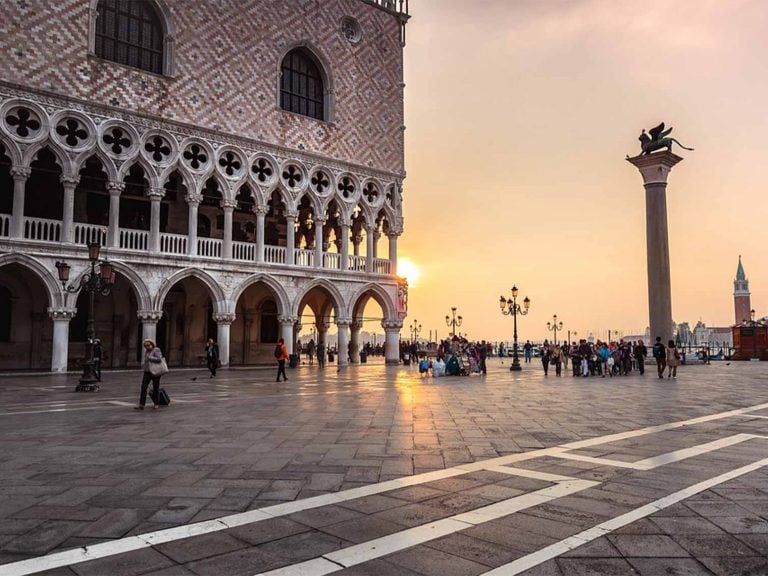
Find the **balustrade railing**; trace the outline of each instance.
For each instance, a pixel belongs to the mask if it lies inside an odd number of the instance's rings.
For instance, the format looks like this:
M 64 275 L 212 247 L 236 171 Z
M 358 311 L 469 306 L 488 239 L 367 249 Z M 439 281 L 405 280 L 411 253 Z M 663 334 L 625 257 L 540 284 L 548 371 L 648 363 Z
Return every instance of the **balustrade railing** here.
M 284 247 L 272 246 L 265 246 L 265 262 L 269 263 L 280 264 L 285 264 L 286 260 L 286 250 Z
M 341 261 L 340 254 L 336 253 L 329 253 L 327 252 L 323 254 L 324 260 L 323 267 L 327 269 L 340 269 L 340 262 Z
M 247 242 L 233 241 L 233 257 L 235 260 L 248 261 L 255 261 L 255 256 L 256 248 L 255 244 Z
M 147 231 L 121 228 L 119 238 L 119 247 L 123 249 L 141 251 L 147 251 L 149 234 Z
M 198 238 L 198 256 L 204 257 L 221 258 L 223 241 L 219 239 L 207 238 Z
M 409 12 L 409 0 L 365 0 L 366 2 L 374 4 L 379 6 L 387 10 L 398 13 L 407 15 Z
M 348 255 L 348 269 L 355 271 L 365 271 L 366 267 L 366 257 L 357 255 Z
M 75 244 L 81 244 L 86 245 L 90 243 L 98 243 L 103 246 L 106 245 L 107 235 L 107 228 L 102 226 L 76 222 L 74 224 L 74 240 Z
M 374 272 L 378 274 L 390 274 L 391 267 L 391 263 L 389 259 L 385 259 L 376 258 L 374 261 Z
M 160 233 L 160 240 L 161 252 L 167 254 L 183 255 L 187 253 L 187 245 L 188 237 L 185 235 L 166 233 Z
M 314 251 L 310 250 L 302 249 L 295 249 L 295 266 L 312 267 L 314 264 Z
M 10 237 L 10 229 L 11 215 L 5 214 L 0 214 L 0 237 Z
M 39 218 L 26 217 L 24 220 L 24 238 L 30 240 L 48 241 L 57 242 L 61 242 L 61 222 L 57 220 L 51 220 Z

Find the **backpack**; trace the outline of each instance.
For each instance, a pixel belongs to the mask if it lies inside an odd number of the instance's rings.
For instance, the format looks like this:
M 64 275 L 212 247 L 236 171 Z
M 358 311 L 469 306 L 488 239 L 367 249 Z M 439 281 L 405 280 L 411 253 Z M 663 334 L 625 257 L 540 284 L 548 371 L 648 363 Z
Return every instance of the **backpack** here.
M 277 359 L 281 358 L 282 354 L 282 347 L 279 343 L 274 350 L 274 355 L 276 359 Z
M 665 350 L 664 345 L 660 343 L 656 343 L 653 347 L 653 357 L 656 358 L 663 358 L 665 355 Z

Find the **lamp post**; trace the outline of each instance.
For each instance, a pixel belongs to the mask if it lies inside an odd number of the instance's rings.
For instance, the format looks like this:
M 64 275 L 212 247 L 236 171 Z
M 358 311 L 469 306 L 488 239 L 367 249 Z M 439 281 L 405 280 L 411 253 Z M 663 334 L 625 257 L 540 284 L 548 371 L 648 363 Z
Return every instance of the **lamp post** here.
M 578 332 L 576 331 L 571 332 L 570 330 L 567 331 L 568 335 L 568 339 L 567 344 L 569 347 L 571 344 L 571 335 L 572 333 L 574 338 L 575 337 L 578 335 Z
M 750 312 L 750 324 L 752 328 L 752 341 L 753 339 L 752 361 L 758 360 L 756 349 L 756 343 L 757 337 L 755 316 L 756 312 L 753 308 Z
M 509 371 L 521 371 L 522 369 L 519 362 L 518 349 L 517 314 L 525 315 L 529 312 L 530 300 L 527 296 L 523 301 L 523 308 L 520 307 L 516 300 L 518 293 L 518 288 L 514 285 L 511 290 L 512 295 L 512 299 L 507 299 L 502 295 L 499 301 L 501 311 L 503 315 L 512 315 L 513 319 L 513 362 Z
M 105 296 L 109 294 L 115 282 L 115 272 L 111 264 L 107 260 L 99 261 L 100 243 L 88 243 L 88 254 L 90 262 L 90 271 L 83 274 L 79 280 L 68 285 L 71 266 L 64 261 L 57 261 L 55 265 L 64 291 L 71 293 L 77 293 L 81 290 L 85 290 L 89 295 L 85 358 L 82 375 L 75 391 L 87 392 L 98 391 L 97 378 L 94 371 L 94 362 L 93 349 L 95 337 L 94 320 L 94 314 L 95 296 L 97 292 Z
M 419 322 L 414 318 L 413 324 L 409 327 L 411 335 L 411 342 L 415 342 L 419 335 L 422 329 L 422 325 L 417 323 Z
M 447 326 L 452 327 L 451 335 L 455 337 L 456 335 L 456 328 L 461 326 L 463 319 L 461 315 L 456 316 L 457 308 L 452 306 L 451 310 L 452 316 L 446 315 L 445 319 Z
M 552 322 L 547 322 L 547 327 L 549 331 L 554 331 L 554 342 L 557 346 L 557 331 L 562 330 L 563 326 L 563 322 L 562 321 L 558 323 L 557 319 L 558 317 L 554 313 Z

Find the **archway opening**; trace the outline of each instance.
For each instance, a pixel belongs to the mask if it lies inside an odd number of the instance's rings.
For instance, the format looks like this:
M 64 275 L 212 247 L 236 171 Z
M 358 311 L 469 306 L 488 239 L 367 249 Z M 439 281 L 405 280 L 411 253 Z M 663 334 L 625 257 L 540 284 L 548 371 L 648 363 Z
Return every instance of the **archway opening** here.
M 38 152 L 36 158 L 31 164 L 31 173 L 26 183 L 25 194 L 25 206 L 24 213 L 25 217 L 59 221 L 63 220 L 63 187 L 60 180 L 63 172 L 56 155 L 46 146 Z M 33 232 L 28 224 L 25 236 L 29 238 L 59 241 L 59 235 L 55 234 L 51 237 L 37 238 L 38 234 Z
M 188 225 L 189 221 L 188 208 L 186 198 L 188 191 L 183 179 L 178 171 L 174 171 L 168 178 L 164 186 L 164 196 L 161 204 L 160 219 L 160 229 L 161 233 L 166 233 L 182 235 L 188 235 Z
M 198 236 L 204 238 L 212 238 L 221 240 L 224 236 L 224 214 L 221 205 L 223 198 L 223 193 L 219 184 L 215 178 L 209 178 L 206 182 L 202 191 L 203 198 L 199 208 L 198 217 Z
M 124 180 L 125 188 L 120 197 L 119 226 L 123 228 L 148 231 L 150 229 L 151 205 L 148 197 L 149 185 L 145 172 L 140 164 L 134 164 L 130 169 Z
M 385 335 L 382 326 L 382 321 L 386 319 L 385 306 L 381 296 L 377 292 L 370 290 L 363 293 L 358 299 L 353 307 L 351 340 L 353 356 L 353 361 L 362 360 L 363 353 L 367 361 L 380 358 L 383 360 L 384 354 Z M 357 330 L 357 336 L 354 335 Z
M 293 349 L 305 355 L 307 349 L 307 345 L 311 339 L 316 345 L 324 343 L 327 351 L 336 354 L 338 346 L 338 331 L 336 326 L 337 310 L 337 305 L 330 291 L 321 286 L 316 286 L 307 291 L 301 300 L 298 309 L 299 319 L 295 336 L 296 341 Z
M 79 172 L 79 182 L 75 190 L 74 201 L 73 219 L 75 224 L 75 242 L 79 244 L 86 244 L 90 242 L 99 242 L 103 244 L 106 242 L 106 228 L 109 224 L 110 199 L 107 187 L 108 177 L 101 160 L 96 156 L 90 156 L 85 162 Z M 88 226 L 78 226 L 79 223 L 98 226 L 102 228 L 92 228 Z
M 273 350 L 280 336 L 279 312 L 278 299 L 273 289 L 263 282 L 256 282 L 246 288 L 239 297 L 236 306 L 236 318 L 231 328 L 230 339 L 231 363 L 239 365 L 270 364 L 274 363 Z

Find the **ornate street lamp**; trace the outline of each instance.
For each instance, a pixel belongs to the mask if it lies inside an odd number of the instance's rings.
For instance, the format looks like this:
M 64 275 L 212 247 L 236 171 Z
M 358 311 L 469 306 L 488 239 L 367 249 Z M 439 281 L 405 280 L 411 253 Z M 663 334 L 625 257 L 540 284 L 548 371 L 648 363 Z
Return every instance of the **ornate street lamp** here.
M 502 314 L 507 315 L 512 315 L 514 328 L 513 335 L 513 362 L 509 371 L 522 371 L 518 355 L 518 346 L 517 315 L 524 315 L 528 314 L 530 305 L 530 300 L 527 296 L 523 301 L 523 309 L 517 302 L 518 288 L 514 285 L 511 290 L 512 294 L 512 299 L 507 299 L 502 295 L 499 301 Z
M 750 312 L 750 324 L 752 328 L 752 337 L 753 343 L 752 360 L 758 360 L 756 350 L 756 343 L 757 337 L 755 315 L 757 314 L 753 308 Z
M 456 307 L 451 307 L 452 316 L 445 315 L 446 325 L 452 328 L 451 335 L 455 337 L 456 335 L 456 328 L 461 326 L 463 319 L 461 315 L 458 316 L 456 315 L 457 309 Z
M 411 342 L 415 342 L 419 335 L 422 329 L 422 325 L 417 323 L 419 322 L 415 318 L 413 323 L 410 327 L 411 338 Z
M 115 282 L 115 272 L 111 264 L 107 260 L 99 261 L 100 243 L 88 243 L 88 254 L 90 262 L 90 272 L 86 272 L 76 281 L 68 285 L 71 266 L 63 261 L 57 261 L 55 265 L 64 291 L 71 293 L 77 293 L 84 289 L 89 295 L 89 301 L 87 327 L 85 357 L 82 375 L 75 391 L 90 392 L 99 390 L 94 369 L 94 363 L 93 348 L 95 339 L 94 320 L 94 309 L 96 292 L 107 296 Z
M 558 323 L 557 317 L 554 313 L 552 322 L 547 322 L 547 327 L 549 331 L 554 331 L 554 342 L 557 346 L 557 331 L 562 330 L 563 326 L 563 322 L 562 321 Z

